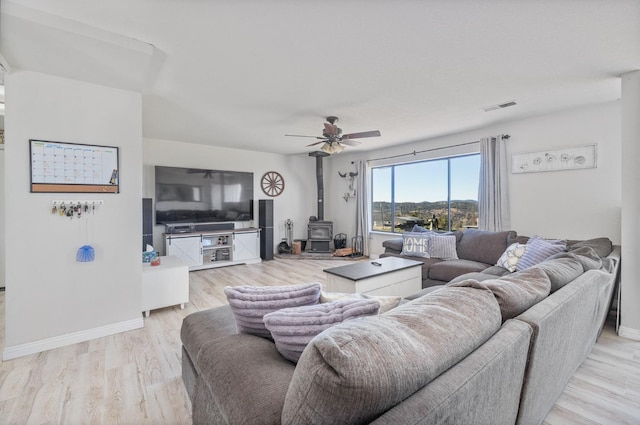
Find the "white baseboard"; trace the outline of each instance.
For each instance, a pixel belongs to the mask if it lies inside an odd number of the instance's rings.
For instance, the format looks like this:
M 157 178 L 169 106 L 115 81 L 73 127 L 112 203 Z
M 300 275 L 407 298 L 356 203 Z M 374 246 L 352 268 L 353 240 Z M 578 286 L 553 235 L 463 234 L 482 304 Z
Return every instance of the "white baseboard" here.
M 633 340 L 640 341 L 640 330 L 623 326 L 620 326 L 618 330 L 618 335 L 621 337 Z
M 71 333 L 27 343 L 9 347 L 5 347 L 2 358 L 4 361 L 53 349 L 86 341 L 144 327 L 144 322 L 142 316 L 140 318 Z

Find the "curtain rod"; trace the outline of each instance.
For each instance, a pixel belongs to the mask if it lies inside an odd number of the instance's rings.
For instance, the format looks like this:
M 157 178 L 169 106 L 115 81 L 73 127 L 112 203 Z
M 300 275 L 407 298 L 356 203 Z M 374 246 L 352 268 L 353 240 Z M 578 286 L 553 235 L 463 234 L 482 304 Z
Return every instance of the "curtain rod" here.
M 409 153 L 401 154 L 385 157 L 370 159 L 366 162 L 382 160 L 392 159 L 410 155 L 414 156 L 418 154 L 452 148 L 473 144 L 481 142 L 479 141 L 472 141 L 474 142 L 469 142 L 452 145 L 448 146 L 429 149 L 418 151 L 414 151 Z M 509 139 L 510 137 L 507 133 L 501 136 L 504 139 Z M 492 138 L 492 141 L 495 141 L 495 138 Z

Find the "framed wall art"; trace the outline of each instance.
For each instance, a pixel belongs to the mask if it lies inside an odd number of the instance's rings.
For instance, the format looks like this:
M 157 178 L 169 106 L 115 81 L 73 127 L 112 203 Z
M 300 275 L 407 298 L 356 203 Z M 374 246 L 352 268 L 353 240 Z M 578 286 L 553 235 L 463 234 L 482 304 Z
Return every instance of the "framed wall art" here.
M 119 152 L 117 147 L 69 143 L 30 139 L 30 148 L 31 192 L 41 192 L 62 193 L 66 192 L 81 193 L 119 193 Z
M 596 168 L 597 144 L 587 145 L 546 150 L 534 152 L 512 154 L 512 173 L 526 173 L 550 171 L 572 170 L 590 168 Z

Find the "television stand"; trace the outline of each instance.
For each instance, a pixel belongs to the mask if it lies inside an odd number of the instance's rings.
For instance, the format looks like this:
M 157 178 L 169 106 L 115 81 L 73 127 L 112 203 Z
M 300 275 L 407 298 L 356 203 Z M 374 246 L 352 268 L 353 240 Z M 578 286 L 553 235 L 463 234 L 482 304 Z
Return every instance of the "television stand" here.
M 190 271 L 240 264 L 252 264 L 261 262 L 259 246 L 260 238 L 260 230 L 255 228 L 183 233 L 173 234 L 165 233 L 165 255 L 173 255 L 179 258 L 188 266 Z

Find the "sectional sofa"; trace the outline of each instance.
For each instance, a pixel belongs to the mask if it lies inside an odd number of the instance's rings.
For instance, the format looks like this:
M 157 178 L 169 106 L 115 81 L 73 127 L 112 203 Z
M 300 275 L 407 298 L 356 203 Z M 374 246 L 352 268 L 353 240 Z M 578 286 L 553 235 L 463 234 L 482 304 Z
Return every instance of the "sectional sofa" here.
M 506 273 L 505 268 L 494 267 L 506 248 L 515 243 L 527 244 L 529 236 L 519 236 L 514 230 L 497 232 L 470 229 L 439 234 L 455 236 L 456 253 L 458 258 L 445 260 L 431 256 L 426 257 L 406 254 L 404 249 L 404 239 L 409 235 L 434 234 L 419 226 L 414 226 L 413 230 L 402 237 L 389 239 L 383 242 L 384 252 L 379 257 L 392 256 L 411 259 L 422 262 L 422 287 L 426 288 L 432 286 L 445 284 L 463 274 L 475 272 L 485 272 L 497 275 Z M 611 241 L 607 238 L 598 238 L 587 241 L 567 240 L 568 249 L 576 248 L 586 244 L 594 248 L 600 255 L 605 256 L 611 251 L 612 247 Z
M 214 423 L 227 424 L 352 424 L 363 423 L 386 424 L 410 423 L 469 424 L 540 424 L 594 344 L 606 318 L 620 267 L 620 247 L 614 246 L 605 254 L 599 241 L 596 247 L 583 244 L 557 254 L 525 270 L 502 274 L 476 272 L 460 275 L 442 287 L 431 288 L 386 313 L 347 321 L 329 328 L 311 340 L 296 364 L 284 359 L 271 339 L 237 332 L 236 320 L 228 305 L 191 314 L 184 320 L 181 332 L 184 382 L 192 402 L 194 424 Z

